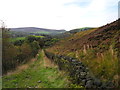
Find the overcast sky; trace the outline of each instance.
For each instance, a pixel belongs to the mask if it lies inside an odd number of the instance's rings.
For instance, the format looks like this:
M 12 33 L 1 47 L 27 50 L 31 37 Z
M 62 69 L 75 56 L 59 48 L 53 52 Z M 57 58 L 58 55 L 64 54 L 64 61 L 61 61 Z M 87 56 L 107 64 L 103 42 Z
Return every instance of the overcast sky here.
M 118 17 L 118 1 L 120 0 L 0 0 L 0 20 L 3 20 L 6 24 L 8 28 L 19 27 L 38 27 L 42 28 L 59 29 L 64 29 L 68 30 L 76 28 L 85 27 L 96 27 L 101 26 L 105 24 L 109 23 L 117 19 Z

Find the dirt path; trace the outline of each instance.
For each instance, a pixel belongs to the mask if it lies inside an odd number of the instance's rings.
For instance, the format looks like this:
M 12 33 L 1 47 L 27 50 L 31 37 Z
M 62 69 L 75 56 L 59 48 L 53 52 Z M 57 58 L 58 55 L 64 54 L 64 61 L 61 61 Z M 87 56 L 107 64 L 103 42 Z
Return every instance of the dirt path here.
M 46 68 L 49 67 L 53 68 L 51 67 L 57 67 L 56 63 L 55 65 L 54 63 L 55 62 L 53 62 L 48 58 L 46 57 L 44 51 L 42 51 L 43 55 L 44 65 Z

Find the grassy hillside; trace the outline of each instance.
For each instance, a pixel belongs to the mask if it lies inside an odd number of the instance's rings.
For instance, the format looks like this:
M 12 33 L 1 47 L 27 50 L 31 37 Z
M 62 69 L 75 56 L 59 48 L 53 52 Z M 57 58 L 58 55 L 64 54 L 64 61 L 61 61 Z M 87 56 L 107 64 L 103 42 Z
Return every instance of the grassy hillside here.
M 15 72 L 11 72 L 11 74 L 9 71 L 8 75 L 4 76 L 3 77 L 3 88 L 65 88 L 69 86 L 70 84 L 70 83 L 67 78 L 67 77 L 64 72 L 58 70 L 58 67 L 54 64 L 49 61 L 44 55 L 44 51 L 40 52 L 35 60 L 34 59 L 30 62 L 21 66 L 19 66 Z
M 73 48 L 74 49 L 78 47 L 76 46 L 80 46 L 75 43 L 77 43 L 76 40 L 77 40 L 83 36 L 88 34 L 96 30 L 97 29 L 89 29 L 91 30 L 83 31 L 82 31 L 78 33 L 71 35 L 71 36 L 64 39 L 57 43 L 52 47 L 48 49 L 49 51 L 59 54 L 65 54 L 65 56 L 68 52 L 72 52 L 71 49 Z M 74 42 L 74 43 L 73 44 L 73 42 Z
M 118 80 L 120 76 L 118 74 L 118 57 L 119 49 L 118 49 L 120 45 L 119 44 L 120 30 L 118 27 L 118 20 L 104 26 L 98 28 L 85 31 L 82 31 L 75 34 L 70 37 L 66 38 L 67 39 L 62 40 L 52 47 L 46 50 L 48 51 L 57 54 L 69 56 L 75 57 L 77 58 L 90 68 L 90 69 L 94 74 L 95 76 L 99 78 L 103 81 L 112 81 L 117 87 L 118 85 Z

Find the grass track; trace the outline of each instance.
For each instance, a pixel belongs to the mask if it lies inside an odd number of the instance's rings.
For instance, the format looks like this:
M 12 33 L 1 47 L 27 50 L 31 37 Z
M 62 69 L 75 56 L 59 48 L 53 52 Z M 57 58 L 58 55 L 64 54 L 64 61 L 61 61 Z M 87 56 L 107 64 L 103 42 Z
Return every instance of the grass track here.
M 30 63 L 29 67 L 26 69 L 18 73 L 14 73 L 10 75 L 5 76 L 1 79 L 3 79 L 3 88 L 67 88 L 70 82 L 67 79 L 67 77 L 64 72 L 59 71 L 58 68 L 59 67 L 57 67 L 54 65 L 53 64 L 50 68 L 50 65 L 48 66 L 46 66 L 46 64 L 50 64 L 50 62 L 49 63 L 45 63 L 49 61 L 45 61 L 48 59 L 45 56 L 43 51 L 41 52 L 40 52 L 37 58 L 32 64 Z

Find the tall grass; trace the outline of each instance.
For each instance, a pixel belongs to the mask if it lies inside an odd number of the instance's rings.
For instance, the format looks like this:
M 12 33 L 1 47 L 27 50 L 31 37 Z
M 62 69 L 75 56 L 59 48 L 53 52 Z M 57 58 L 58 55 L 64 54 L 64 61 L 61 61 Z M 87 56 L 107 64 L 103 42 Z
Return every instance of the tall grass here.
M 114 82 L 117 87 L 118 83 L 118 77 L 119 79 L 118 72 L 118 61 L 117 54 L 111 47 L 109 50 L 103 53 L 100 53 L 97 55 L 96 51 L 92 49 L 87 50 L 87 53 L 86 54 L 82 51 L 79 52 L 79 54 L 77 54 L 79 59 L 82 60 L 83 63 L 88 66 L 94 75 L 99 78 L 103 81 L 110 81 Z

